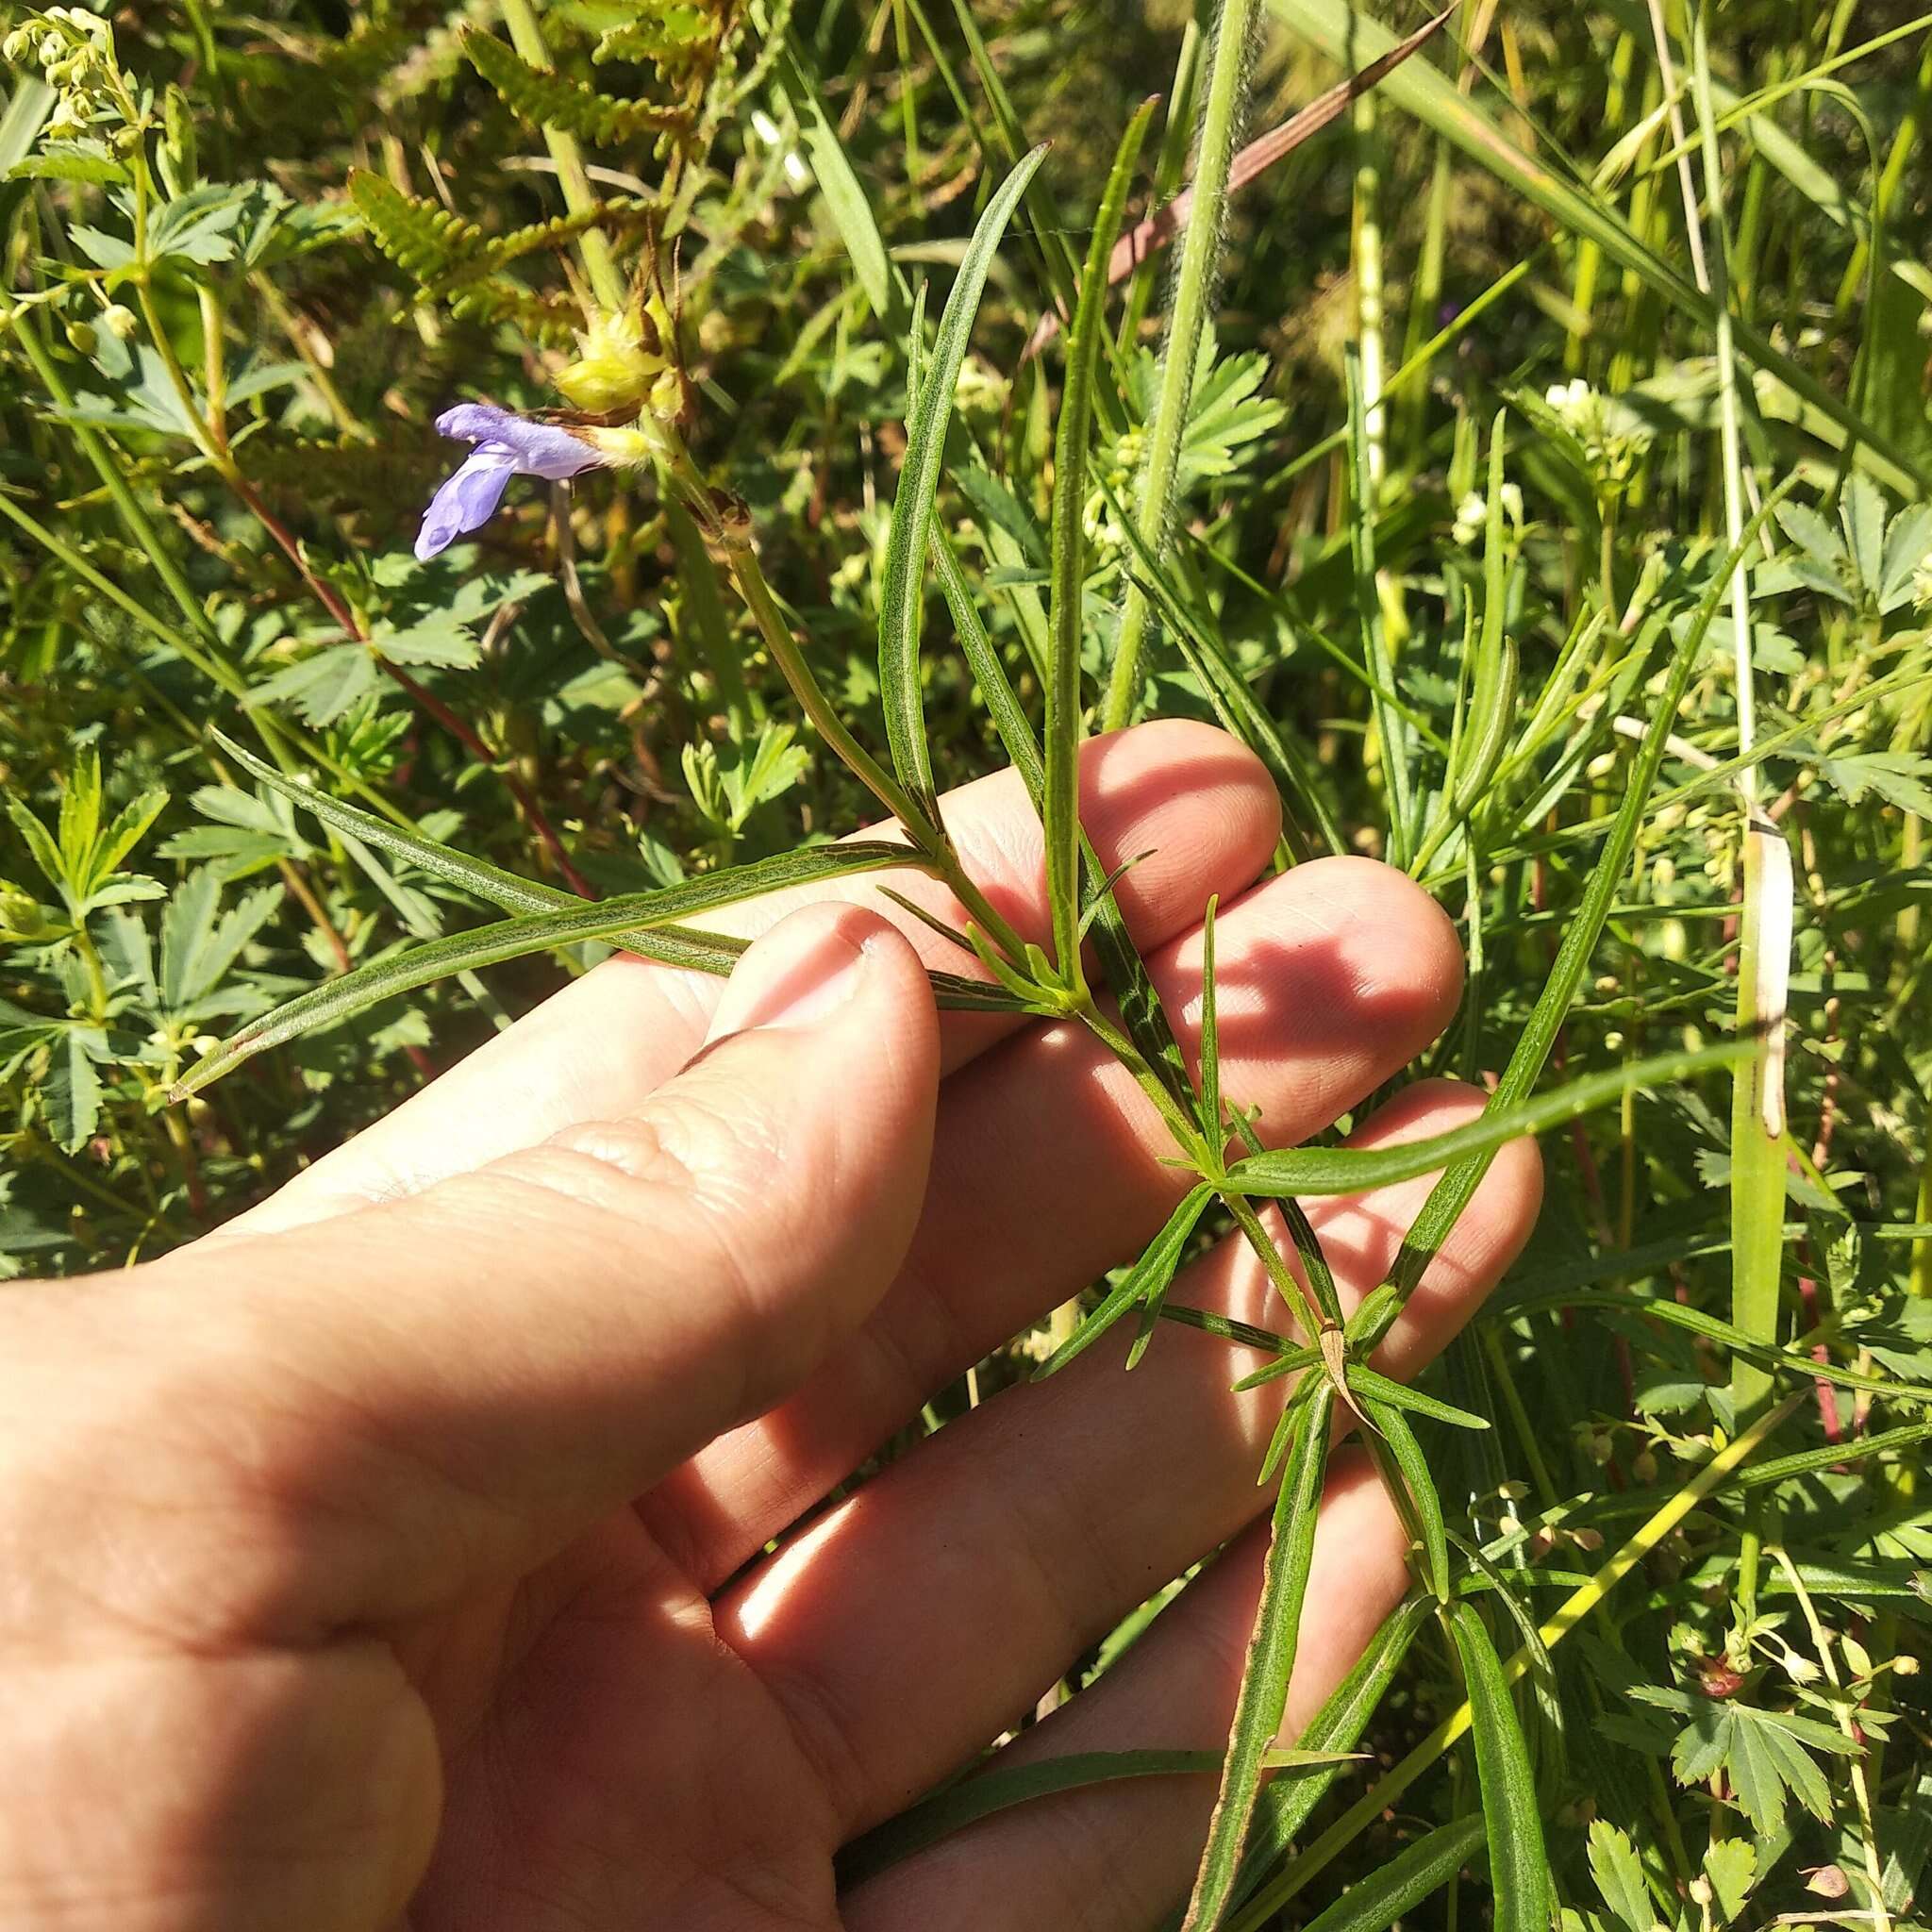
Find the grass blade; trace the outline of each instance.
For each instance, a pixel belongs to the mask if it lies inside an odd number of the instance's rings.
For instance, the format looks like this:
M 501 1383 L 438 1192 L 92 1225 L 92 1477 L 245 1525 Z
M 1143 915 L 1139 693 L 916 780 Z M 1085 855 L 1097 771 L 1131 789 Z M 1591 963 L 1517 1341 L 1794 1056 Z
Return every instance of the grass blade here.
M 1057 430 L 1051 525 L 1051 651 L 1043 731 L 1046 761 L 1044 817 L 1047 882 L 1057 970 L 1069 988 L 1080 983 L 1078 762 L 1081 735 L 1080 666 L 1085 564 L 1085 497 L 1092 396 L 1106 327 L 1107 261 L 1122 221 L 1127 192 L 1155 104 L 1150 99 L 1134 114 L 1120 142 L 1101 200 L 1083 273 Z
M 1248 44 L 1255 23 L 1255 0 L 1220 0 L 1209 62 L 1209 76 L 1193 174 L 1191 211 L 1184 234 L 1163 353 L 1159 386 L 1133 520 L 1147 547 L 1158 557 L 1165 544 L 1197 363 L 1217 278 L 1229 177 L 1250 63 Z M 1111 731 L 1128 724 L 1140 686 L 1140 658 L 1150 608 L 1143 594 L 1129 585 L 1105 701 L 1104 724 Z
M 1231 1903 L 1244 1841 L 1259 1790 L 1267 1753 L 1282 1722 L 1297 1646 L 1302 1610 L 1313 1555 L 1318 1509 L 1328 1452 L 1334 1391 L 1324 1381 L 1302 1407 L 1274 1506 L 1271 1541 L 1257 1618 L 1232 1724 L 1224 1774 L 1182 1932 L 1209 1932 L 1220 1924 Z
M 1451 1605 L 1447 1617 L 1465 1676 L 1483 1805 L 1483 1821 L 1488 1840 L 1496 1932 L 1547 1932 L 1555 1912 L 1555 1898 L 1533 1773 L 1503 1667 L 1475 1606 L 1465 1601 Z
M 947 428 L 951 421 L 958 375 L 993 256 L 1021 195 L 1047 152 L 1043 145 L 1031 151 L 1011 172 L 982 215 L 964 255 L 941 321 L 931 356 L 923 361 L 919 395 L 907 428 L 907 448 L 893 507 L 879 612 L 879 671 L 881 698 L 895 774 L 931 825 L 940 823 L 924 727 L 919 670 L 919 650 L 925 557 Z
M 891 261 L 868 197 L 827 114 L 816 85 L 789 43 L 778 57 L 775 75 L 799 122 L 800 139 L 833 225 L 845 247 L 857 278 L 875 315 L 889 321 L 903 315 L 909 300 L 903 276 Z
M 615 941 L 693 913 L 823 879 L 907 865 L 908 854 L 904 845 L 855 841 L 809 848 L 700 877 L 656 893 L 629 895 L 531 912 L 390 954 L 310 990 L 246 1026 L 189 1072 L 176 1090 L 177 1099 L 201 1090 L 248 1058 L 322 1026 L 341 1022 L 380 1002 L 445 976 L 555 947 L 596 940 Z M 674 957 L 671 963 L 708 966 Z
M 1355 598 L 1364 662 L 1370 676 L 1376 741 L 1389 802 L 1388 859 L 1398 867 L 1406 867 L 1412 822 L 1412 781 L 1407 732 L 1392 700 L 1395 685 L 1379 603 L 1374 545 L 1375 489 L 1368 441 L 1368 408 L 1359 354 L 1352 343 L 1345 352 L 1350 491 L 1350 546 L 1355 583 Z
M 1413 60 L 1388 75 L 1378 92 L 1481 165 L 1539 209 L 1631 273 L 1674 308 L 1707 329 L 1715 326 L 1716 310 L 1712 301 L 1645 244 L 1610 205 L 1564 180 L 1515 142 L 1453 79 L 1425 61 Z M 1882 478 L 1911 496 L 1923 493 L 1932 481 L 1922 465 L 1755 329 L 1734 318 L 1735 343 L 1745 355 L 1874 456 Z M 1394 46 L 1393 35 L 1344 0 L 1268 0 L 1274 14 L 1292 32 L 1339 64 L 1378 57 Z

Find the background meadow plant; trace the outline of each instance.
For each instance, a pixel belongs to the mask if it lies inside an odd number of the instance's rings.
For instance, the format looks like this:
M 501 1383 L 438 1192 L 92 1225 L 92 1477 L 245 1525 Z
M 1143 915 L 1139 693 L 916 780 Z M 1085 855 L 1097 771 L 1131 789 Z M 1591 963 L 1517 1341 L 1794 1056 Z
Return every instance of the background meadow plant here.
M 114 1266 L 214 1225 L 611 946 L 723 973 L 741 950 L 705 914 L 778 885 L 914 862 L 954 887 L 964 921 L 941 1001 L 1076 1018 L 1130 1067 L 1198 1181 L 1144 1254 L 927 1406 L 923 1430 L 1132 1319 L 1131 1363 L 1180 1321 L 1268 1355 L 1250 1383 L 1300 1376 L 1265 1465 L 1274 1537 L 1249 1666 L 1225 1756 L 1147 1751 L 985 1769 L 847 1849 L 857 1876 L 995 1808 L 1113 1775 L 1216 1775 L 1223 1794 L 1179 1926 L 1377 1928 L 1416 1913 L 1606 1929 L 1910 1920 L 1932 1838 L 1924 1656 L 1932 1530 L 1916 1481 L 1932 1404 L 1932 1177 L 1925 1130 L 1932 529 L 1923 124 L 1932 94 L 1932 16 L 1853 6 L 1455 8 L 1438 23 L 1297 0 L 1168 8 L 566 0 L 225 12 L 188 1 L 111 19 L 67 8 L 5 17 L 1 733 L 10 828 L 0 893 L 0 1072 L 8 1085 L 0 1268 Z M 1461 925 L 1472 962 L 1462 1016 L 1419 1071 L 1497 1076 L 1480 1122 L 1403 1148 L 1268 1150 L 1219 1071 L 1210 906 L 1200 1064 L 1184 1061 L 1074 811 L 1080 736 L 1153 713 L 1214 718 L 1260 755 L 1283 794 L 1280 865 L 1361 849 L 1418 877 Z M 1290 1753 L 1274 1749 L 1335 1411 L 1352 1411 L 1414 1532 L 1413 1593 Z M 1536 1242 L 1421 1390 L 1366 1364 L 1504 1140 L 1545 1130 L 1550 1192 Z M 1051 941 L 1023 941 L 964 873 L 936 798 L 1000 763 L 1018 767 L 1044 822 Z M 1442 1171 L 1387 1284 L 1345 1318 L 1300 1199 Z M 1253 1242 L 1281 1293 L 1277 1332 L 1169 1302 L 1181 1262 L 1230 1227 Z M 1074 1690 L 1113 1664 L 1171 1589 L 1083 1660 Z M 831 841 L 886 810 L 911 842 Z

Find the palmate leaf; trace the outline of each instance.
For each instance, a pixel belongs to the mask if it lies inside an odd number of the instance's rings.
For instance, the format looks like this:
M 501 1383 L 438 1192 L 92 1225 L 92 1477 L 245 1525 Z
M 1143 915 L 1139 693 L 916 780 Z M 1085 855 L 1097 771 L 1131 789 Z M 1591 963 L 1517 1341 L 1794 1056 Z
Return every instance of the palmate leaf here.
M 958 375 L 991 261 L 1013 210 L 1047 151 L 1043 145 L 1033 150 L 1014 169 L 983 213 L 967 248 L 941 320 L 931 356 L 924 361 L 916 407 L 907 425 L 907 448 L 895 496 L 885 560 L 878 629 L 880 691 L 895 774 L 932 824 L 938 825 L 938 807 L 924 731 L 919 668 L 919 643 L 924 595 L 924 566 L 947 429 L 952 417 Z
M 628 100 L 608 95 L 587 84 L 531 65 L 510 47 L 488 33 L 466 28 L 459 37 L 464 55 L 513 111 L 533 127 L 556 126 L 591 143 L 622 143 L 648 135 L 665 137 L 688 135 L 693 126 L 691 109 Z
M 1463 1671 L 1470 1705 L 1494 1902 L 1494 1932 L 1547 1932 L 1555 1914 L 1556 1903 L 1533 1773 L 1502 1664 L 1475 1607 L 1465 1600 L 1451 1604 L 1446 1616 Z
M 533 912 L 406 948 L 316 987 L 243 1029 L 185 1075 L 176 1097 L 199 1091 L 249 1057 L 317 1028 L 339 1023 L 381 1002 L 443 977 L 531 954 L 589 941 L 613 941 L 700 912 L 781 890 L 853 874 L 906 866 L 908 855 L 903 844 L 851 841 L 783 854 L 744 866 L 703 875 L 663 891 Z
M 1275 1504 L 1260 1599 L 1231 1728 L 1224 1775 L 1182 1932 L 1209 1932 L 1220 1924 L 1231 1901 L 1244 1843 L 1265 1768 L 1265 1756 L 1281 1724 L 1296 1652 L 1304 1600 L 1312 1562 L 1318 1510 L 1329 1446 L 1334 1390 L 1325 1380 L 1315 1384 L 1300 1405 Z

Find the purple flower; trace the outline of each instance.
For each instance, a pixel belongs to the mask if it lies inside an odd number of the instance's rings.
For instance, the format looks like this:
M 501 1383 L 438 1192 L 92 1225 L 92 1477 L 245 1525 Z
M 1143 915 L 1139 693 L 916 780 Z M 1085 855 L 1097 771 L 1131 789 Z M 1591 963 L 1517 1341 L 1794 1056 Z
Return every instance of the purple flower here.
M 473 452 L 437 491 L 426 510 L 414 546 L 417 559 L 427 559 L 441 552 L 459 536 L 481 526 L 496 510 L 511 475 L 521 474 L 559 482 L 610 458 L 566 427 L 536 422 L 490 404 L 463 404 L 448 409 L 435 420 L 439 434 L 474 444 Z

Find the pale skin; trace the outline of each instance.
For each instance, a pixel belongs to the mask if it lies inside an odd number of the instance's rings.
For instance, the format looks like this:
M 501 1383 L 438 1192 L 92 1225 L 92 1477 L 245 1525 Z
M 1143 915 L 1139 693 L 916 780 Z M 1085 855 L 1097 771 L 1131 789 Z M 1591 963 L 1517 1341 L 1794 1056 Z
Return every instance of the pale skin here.
M 1258 1580 L 1257 1469 L 1283 1386 L 1232 1396 L 1256 1356 L 1169 1324 L 1131 1376 L 1121 1332 L 1049 1382 L 1008 1390 L 825 1509 L 820 1500 L 971 1364 L 1146 1241 L 1182 1188 L 1151 1107 L 1081 1029 L 935 1012 L 922 967 L 960 961 L 866 880 L 740 909 L 756 944 L 728 984 L 620 958 L 597 969 L 221 1234 L 128 1274 L 8 1288 L 0 1320 L 0 1926 L 81 1932 L 676 1928 L 676 1932 L 1141 1932 L 1184 1890 L 1213 1794 L 1200 1777 L 1118 1784 L 1006 1811 L 840 1896 L 833 1852 L 974 1757 L 1131 1607 L 1208 1552 L 1228 1548 L 1118 1668 L 1013 1746 L 1025 1754 L 1221 1743 Z M 1217 892 L 1224 1086 L 1274 1144 L 1307 1137 L 1403 1070 L 1453 1018 L 1462 969 L 1450 924 L 1415 887 L 1368 859 L 1327 860 L 1265 879 L 1277 818 L 1266 773 L 1227 738 L 1166 723 L 1087 747 L 1082 814 L 1106 862 L 1154 849 L 1121 883 L 1121 902 L 1191 1052 L 1203 906 Z M 1404 1535 L 1365 1460 L 1342 1448 L 1330 1478 L 1285 1737 L 1319 1704 L 1406 1588 Z M 1507 1148 L 1377 1358 L 1411 1375 L 1442 1347 L 1527 1238 L 1540 1194 L 1535 1150 Z M 946 813 L 967 865 L 1008 918 L 1044 937 L 1040 831 L 1010 773 L 954 793 Z M 1310 1208 L 1347 1299 L 1374 1285 L 1427 1191 L 1426 1180 Z M 1225 1244 L 1184 1272 L 1172 1297 L 1281 1328 L 1288 1318 L 1251 1254 Z M 1476 1092 L 1437 1081 L 1410 1086 L 1357 1129 L 1363 1143 L 1441 1131 L 1478 1108 Z M 946 915 L 947 894 L 909 874 L 897 884 Z

